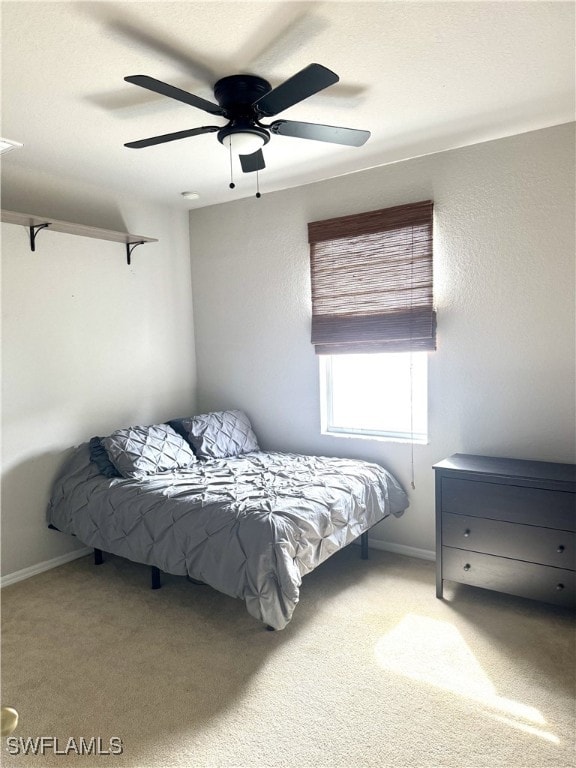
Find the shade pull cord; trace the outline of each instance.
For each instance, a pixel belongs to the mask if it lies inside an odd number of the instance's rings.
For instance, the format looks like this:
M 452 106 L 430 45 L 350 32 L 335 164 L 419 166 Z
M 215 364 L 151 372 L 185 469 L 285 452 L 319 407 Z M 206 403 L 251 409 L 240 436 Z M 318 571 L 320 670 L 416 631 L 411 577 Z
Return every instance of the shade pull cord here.
M 414 419 L 413 412 L 413 353 L 411 349 L 410 354 L 410 421 L 411 443 L 411 488 L 415 490 L 415 477 L 414 454 L 414 440 L 413 423 Z
M 255 194 L 256 198 L 260 198 L 261 196 L 259 189 L 259 172 L 257 169 L 256 173 L 257 189 L 256 196 Z
M 413 312 L 414 271 L 414 225 L 411 228 L 411 269 L 410 292 L 410 383 L 410 423 L 411 445 L 411 488 L 415 491 L 415 477 L 414 454 L 414 412 L 413 401 L 414 397 L 413 378 L 413 355 L 412 334 Z
M 233 189 L 235 188 L 235 184 L 233 181 L 233 170 L 232 149 L 232 143 L 229 139 L 229 150 L 230 172 L 230 182 L 229 186 L 232 190 Z

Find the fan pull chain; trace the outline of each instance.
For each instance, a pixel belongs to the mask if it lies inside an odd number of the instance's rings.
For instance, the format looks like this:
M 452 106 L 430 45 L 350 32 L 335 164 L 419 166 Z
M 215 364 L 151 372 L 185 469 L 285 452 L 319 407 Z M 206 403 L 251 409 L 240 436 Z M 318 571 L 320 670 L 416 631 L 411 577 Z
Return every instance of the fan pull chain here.
M 256 198 L 260 198 L 261 196 L 261 194 L 259 190 L 259 172 L 257 169 L 256 173 L 257 187 Z
M 229 149 L 230 171 L 230 178 L 231 180 L 229 185 L 230 189 L 234 189 L 235 188 L 235 184 L 233 181 L 233 170 L 232 149 L 232 143 L 229 139 Z

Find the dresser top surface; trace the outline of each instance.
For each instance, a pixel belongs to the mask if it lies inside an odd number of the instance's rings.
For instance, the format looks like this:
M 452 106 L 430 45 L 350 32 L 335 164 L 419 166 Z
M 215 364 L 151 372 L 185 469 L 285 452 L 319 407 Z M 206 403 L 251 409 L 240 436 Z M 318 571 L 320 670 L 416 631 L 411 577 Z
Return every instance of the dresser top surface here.
M 437 463 L 432 467 L 436 470 L 447 470 L 471 472 L 475 474 L 505 478 L 523 478 L 527 480 L 546 480 L 556 482 L 572 484 L 576 483 L 576 465 L 548 462 L 474 455 L 462 454 L 457 453 Z

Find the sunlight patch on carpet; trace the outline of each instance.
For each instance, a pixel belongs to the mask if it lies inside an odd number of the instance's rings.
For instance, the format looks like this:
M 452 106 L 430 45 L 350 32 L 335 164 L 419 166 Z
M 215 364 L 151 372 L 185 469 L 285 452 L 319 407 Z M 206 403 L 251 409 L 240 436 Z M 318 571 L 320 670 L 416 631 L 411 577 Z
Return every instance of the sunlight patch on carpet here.
M 506 716 L 497 718 L 508 724 L 556 744 L 560 741 L 555 735 L 546 730 L 546 720 L 538 709 L 498 695 L 494 685 L 477 660 L 459 631 L 450 622 L 432 619 L 408 613 L 397 626 L 377 641 L 375 648 L 375 655 L 378 665 L 385 670 L 431 685 L 477 702 L 483 706 L 493 709 Z

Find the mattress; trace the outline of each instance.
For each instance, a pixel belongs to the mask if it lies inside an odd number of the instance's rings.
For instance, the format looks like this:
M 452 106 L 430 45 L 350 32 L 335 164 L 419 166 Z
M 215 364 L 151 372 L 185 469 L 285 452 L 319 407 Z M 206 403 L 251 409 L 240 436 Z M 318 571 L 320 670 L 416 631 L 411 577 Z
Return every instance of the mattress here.
M 296 606 L 303 576 L 387 516 L 401 514 L 408 506 L 408 498 L 397 480 L 381 466 L 363 461 L 272 452 L 255 451 L 232 457 L 195 462 L 189 469 L 159 473 L 145 478 L 105 478 L 91 460 L 87 443 L 72 451 L 55 482 L 47 513 L 48 524 L 92 547 L 158 568 L 164 572 L 203 581 L 226 595 L 244 600 L 250 615 L 275 629 L 283 629 L 291 619 Z

